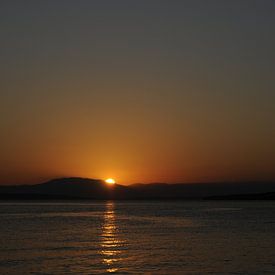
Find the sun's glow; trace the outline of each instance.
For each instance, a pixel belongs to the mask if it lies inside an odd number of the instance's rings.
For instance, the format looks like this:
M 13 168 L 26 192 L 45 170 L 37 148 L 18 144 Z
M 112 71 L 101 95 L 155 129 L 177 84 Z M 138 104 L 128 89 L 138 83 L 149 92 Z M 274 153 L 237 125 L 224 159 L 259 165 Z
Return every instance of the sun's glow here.
M 116 183 L 114 179 L 113 178 L 109 178 L 105 180 L 106 183 L 112 185 Z

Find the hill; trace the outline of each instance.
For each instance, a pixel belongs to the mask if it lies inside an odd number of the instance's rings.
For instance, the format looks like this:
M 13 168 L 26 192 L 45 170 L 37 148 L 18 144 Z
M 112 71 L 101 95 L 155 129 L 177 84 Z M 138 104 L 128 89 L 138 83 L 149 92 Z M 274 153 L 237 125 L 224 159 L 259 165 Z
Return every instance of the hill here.
M 270 195 L 262 195 L 257 196 L 257 193 L 269 193 L 275 191 L 275 183 L 271 182 L 257 182 L 235 183 L 203 183 L 181 184 L 152 183 L 150 184 L 135 184 L 127 186 L 116 184 L 112 186 L 107 185 L 104 181 L 96 179 L 91 179 L 75 177 L 65 178 L 54 179 L 40 184 L 32 185 L 0 186 L 0 199 L 5 200 L 10 199 L 116 199 L 120 200 L 129 199 L 200 199 L 204 198 L 211 199 L 245 199 L 245 196 L 250 196 L 251 199 L 258 199 L 260 196 L 264 199 L 270 199 Z M 248 195 L 237 195 L 239 194 L 250 194 Z
M 44 183 L 34 185 L 0 186 L 0 199 L 44 199 L 102 199 L 123 198 L 126 194 L 128 192 L 128 188 L 121 185 L 107 186 L 104 181 L 100 180 L 83 178 L 74 177 L 72 178 L 64 178 L 54 179 Z

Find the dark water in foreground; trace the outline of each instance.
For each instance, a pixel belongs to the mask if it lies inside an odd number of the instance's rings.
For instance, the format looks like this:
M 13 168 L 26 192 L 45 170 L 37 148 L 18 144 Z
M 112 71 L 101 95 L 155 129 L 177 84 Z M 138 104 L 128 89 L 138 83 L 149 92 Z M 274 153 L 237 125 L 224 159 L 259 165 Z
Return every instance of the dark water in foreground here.
M 182 202 L 139 201 L 133 202 L 110 202 L 66 203 L 0 203 L 0 274 L 101 274 L 112 273 L 127 274 L 229 274 L 275 274 L 275 202 L 236 202 L 231 201 L 209 202 L 192 201 Z

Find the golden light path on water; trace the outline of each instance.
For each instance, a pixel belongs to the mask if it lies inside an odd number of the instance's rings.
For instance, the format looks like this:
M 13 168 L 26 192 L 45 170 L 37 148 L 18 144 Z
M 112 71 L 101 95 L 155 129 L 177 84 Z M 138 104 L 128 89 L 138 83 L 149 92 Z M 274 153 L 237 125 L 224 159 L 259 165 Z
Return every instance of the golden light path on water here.
M 101 245 L 101 253 L 103 256 L 103 264 L 106 265 L 106 271 L 110 273 L 119 271 L 117 266 L 122 259 L 121 257 L 123 241 L 119 239 L 118 234 L 118 229 L 116 223 L 115 211 L 114 206 L 114 202 L 111 201 L 106 203 L 106 210 L 104 214 L 104 219 L 102 227 L 101 240 L 100 247 Z

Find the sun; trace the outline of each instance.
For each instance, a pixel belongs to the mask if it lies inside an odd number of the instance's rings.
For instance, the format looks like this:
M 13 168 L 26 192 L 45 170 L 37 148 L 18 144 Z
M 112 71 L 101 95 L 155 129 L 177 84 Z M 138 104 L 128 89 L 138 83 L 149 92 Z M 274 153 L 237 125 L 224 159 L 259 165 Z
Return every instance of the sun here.
M 106 183 L 110 185 L 114 185 L 116 182 L 113 178 L 109 178 L 105 180 Z

